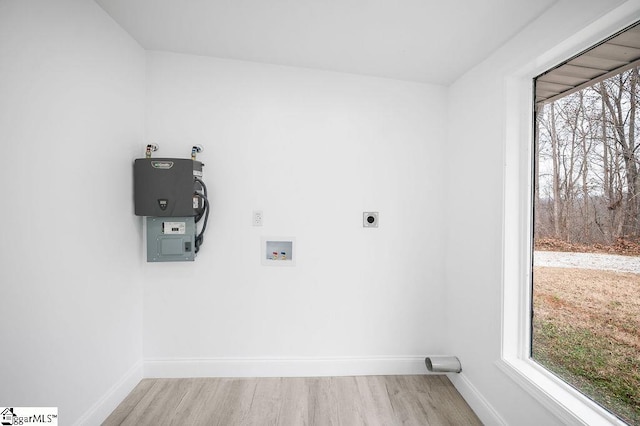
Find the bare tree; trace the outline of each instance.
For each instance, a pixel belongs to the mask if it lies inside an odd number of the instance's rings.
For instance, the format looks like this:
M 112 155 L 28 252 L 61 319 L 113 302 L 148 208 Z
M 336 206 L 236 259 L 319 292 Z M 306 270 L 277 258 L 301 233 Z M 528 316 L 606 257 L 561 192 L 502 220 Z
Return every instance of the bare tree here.
M 612 79 L 606 80 L 599 85 L 598 92 L 602 98 L 606 111 L 607 121 L 612 128 L 616 148 L 620 150 L 624 164 L 625 186 L 625 234 L 636 238 L 639 234 L 640 192 L 640 177 L 638 173 L 638 165 L 637 150 L 640 142 L 636 140 L 636 120 L 638 79 L 638 66 L 629 71 L 621 74 Z
M 536 212 L 535 238 L 551 237 L 584 243 L 602 242 L 611 243 L 620 237 L 640 239 L 640 143 L 638 139 L 640 120 L 637 116 L 640 109 L 640 73 L 637 67 L 597 84 L 545 105 L 538 105 L 536 112 L 536 143 L 534 149 L 534 200 Z

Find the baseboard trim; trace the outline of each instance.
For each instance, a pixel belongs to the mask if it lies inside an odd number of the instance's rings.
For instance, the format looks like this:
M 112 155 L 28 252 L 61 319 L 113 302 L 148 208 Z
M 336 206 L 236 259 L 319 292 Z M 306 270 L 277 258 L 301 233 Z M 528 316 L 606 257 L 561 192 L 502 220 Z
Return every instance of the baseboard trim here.
M 140 381 L 143 377 L 143 361 L 139 360 L 88 410 L 74 423 L 74 426 L 93 425 L 100 425 L 109 415 L 126 397 Z
M 490 426 L 494 425 L 499 426 L 506 426 L 507 423 L 477 389 L 462 372 L 459 374 L 449 374 L 448 376 L 455 387 L 476 414 L 479 417 L 483 424 Z
M 340 357 L 318 358 L 202 358 L 144 359 L 144 378 L 209 377 L 311 377 L 334 376 L 379 375 L 404 375 L 427 374 L 423 356 L 404 356 L 400 357 Z

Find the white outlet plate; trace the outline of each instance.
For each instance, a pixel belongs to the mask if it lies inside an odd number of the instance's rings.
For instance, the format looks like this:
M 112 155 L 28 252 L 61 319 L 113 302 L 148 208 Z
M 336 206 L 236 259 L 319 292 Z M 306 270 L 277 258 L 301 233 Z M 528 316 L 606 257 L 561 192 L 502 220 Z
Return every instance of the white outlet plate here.
M 263 214 L 262 210 L 254 210 L 253 213 L 253 222 L 252 220 L 253 226 L 263 226 Z

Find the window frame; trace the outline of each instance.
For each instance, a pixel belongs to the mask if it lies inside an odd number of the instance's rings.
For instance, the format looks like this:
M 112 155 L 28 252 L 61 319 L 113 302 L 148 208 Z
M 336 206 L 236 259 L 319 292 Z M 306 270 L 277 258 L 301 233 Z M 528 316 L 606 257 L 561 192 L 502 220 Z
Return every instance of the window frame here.
M 501 358 L 495 362 L 500 369 L 563 422 L 570 425 L 627 425 L 624 422 L 552 373 L 531 359 L 531 328 L 533 225 L 533 172 L 534 114 L 534 78 L 540 74 L 635 22 L 640 14 L 640 1 L 629 1 L 599 19 L 554 48 L 546 52 L 506 77 L 505 84 L 505 123 L 503 147 L 504 173 L 503 177 L 502 294 L 502 337 Z

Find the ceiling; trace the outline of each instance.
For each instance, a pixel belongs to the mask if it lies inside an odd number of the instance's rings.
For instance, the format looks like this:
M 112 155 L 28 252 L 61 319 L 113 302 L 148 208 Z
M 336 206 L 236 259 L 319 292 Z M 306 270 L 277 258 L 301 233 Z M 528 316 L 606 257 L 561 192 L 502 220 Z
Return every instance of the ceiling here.
M 167 51 L 302 67 L 448 85 L 486 57 L 558 0 L 262 0 L 95 0 L 108 13 L 146 49 Z
M 537 77 L 536 82 L 536 104 L 547 103 L 603 80 L 615 74 L 631 68 L 640 65 L 640 22 L 592 48 L 579 54 L 555 68 Z

